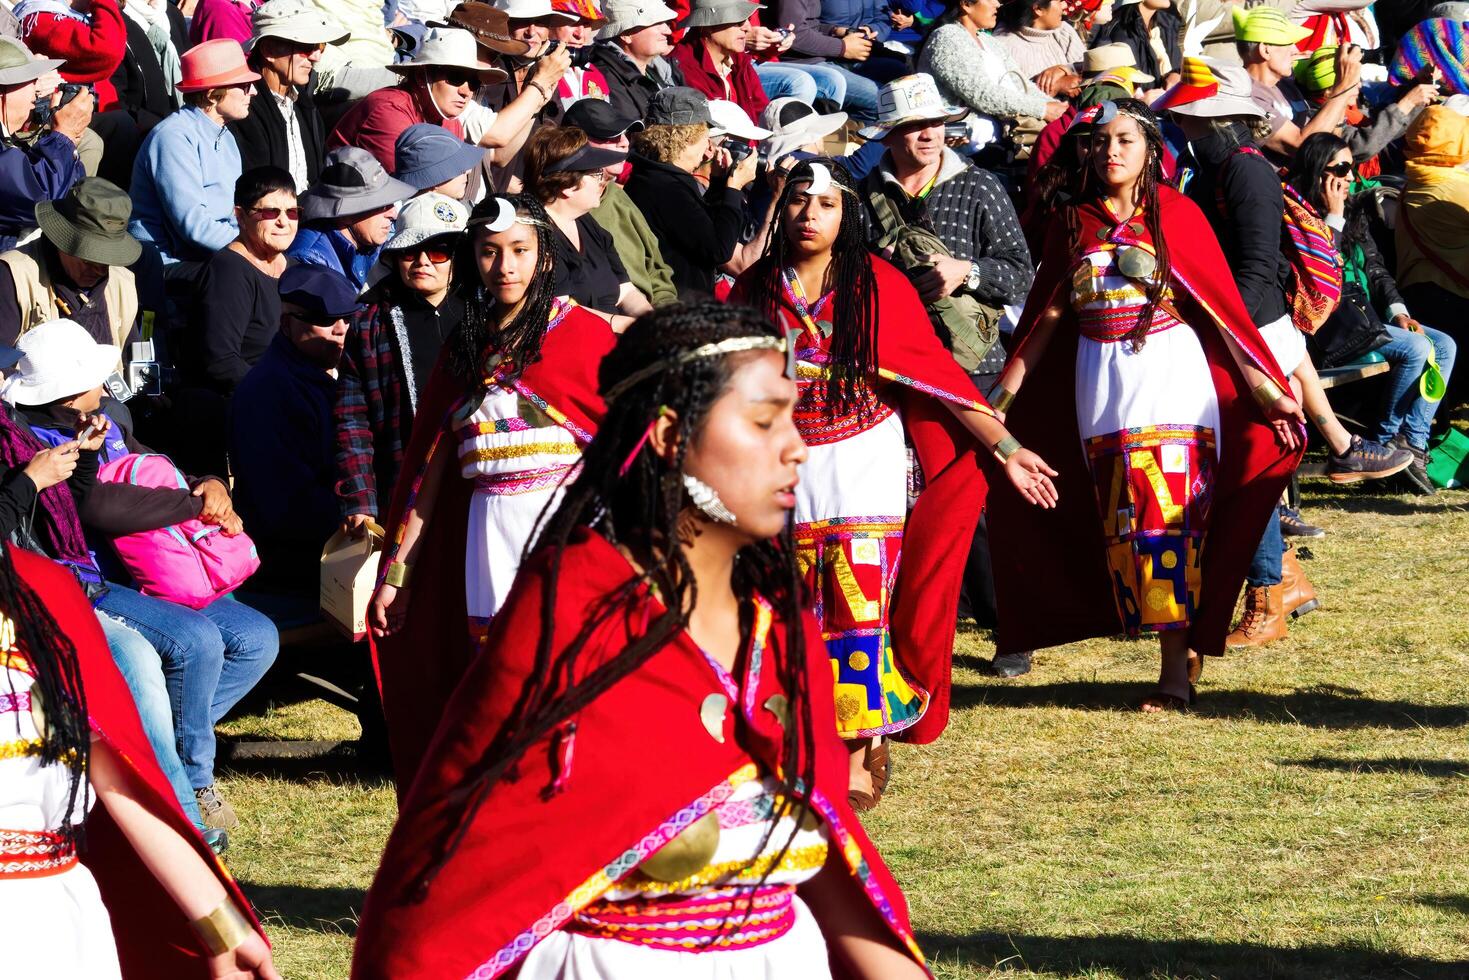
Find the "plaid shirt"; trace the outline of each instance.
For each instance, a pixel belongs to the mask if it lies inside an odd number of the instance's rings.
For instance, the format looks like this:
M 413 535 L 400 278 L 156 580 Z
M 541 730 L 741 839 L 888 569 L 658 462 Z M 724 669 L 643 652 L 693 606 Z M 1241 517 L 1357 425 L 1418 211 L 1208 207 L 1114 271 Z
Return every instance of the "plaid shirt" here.
M 402 463 L 404 448 L 412 431 L 413 411 L 396 341 L 388 303 L 375 303 L 357 315 L 347 335 L 339 370 L 335 415 L 338 480 L 336 490 L 343 516 L 362 514 L 383 519 Z

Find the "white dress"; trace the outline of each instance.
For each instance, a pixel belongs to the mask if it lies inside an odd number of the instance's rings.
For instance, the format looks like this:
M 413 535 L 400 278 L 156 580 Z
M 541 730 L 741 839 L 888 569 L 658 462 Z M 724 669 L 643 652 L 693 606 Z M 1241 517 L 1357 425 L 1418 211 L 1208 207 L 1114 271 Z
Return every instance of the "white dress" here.
M 580 460 L 581 450 L 570 432 L 511 389 L 493 384 L 474 413 L 452 422 L 461 475 L 476 484 L 469 508 L 465 558 L 465 588 L 470 627 L 475 636 L 482 635 L 490 620 L 507 598 L 526 548 L 544 509 L 559 504 L 563 483 Z
M 63 764 L 42 764 L 38 756 L 39 735 L 31 710 L 32 677 L 0 653 L 0 950 L 4 950 L 0 976 L 21 980 L 101 980 L 121 977 L 109 916 L 91 872 L 66 849 L 58 849 L 50 836 L 65 824 L 70 774 Z M 92 798 L 84 790 L 73 816 L 80 820 Z

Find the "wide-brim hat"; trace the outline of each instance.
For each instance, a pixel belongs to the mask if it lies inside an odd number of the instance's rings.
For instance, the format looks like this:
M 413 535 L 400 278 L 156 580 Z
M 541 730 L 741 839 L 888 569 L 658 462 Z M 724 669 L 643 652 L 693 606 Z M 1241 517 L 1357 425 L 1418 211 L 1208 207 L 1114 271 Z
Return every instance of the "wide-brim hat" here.
M 1179 82 L 1153 102 L 1152 107 L 1155 111 L 1166 111 L 1198 118 L 1250 117 L 1263 118 L 1266 112 L 1251 99 L 1252 80 L 1243 67 L 1202 58 L 1185 57 Z
M 1260 43 L 1276 46 L 1294 46 L 1313 35 L 1313 31 L 1292 21 L 1279 9 L 1269 6 L 1258 6 L 1247 10 L 1237 7 L 1230 8 L 1235 40 L 1249 43 Z
M 610 40 L 623 34 L 658 24 L 676 22 L 680 16 L 678 11 L 660 0 L 606 0 L 602 8 L 608 21 L 597 34 L 599 40 Z
M 1137 69 L 1135 56 L 1131 48 L 1123 42 L 1113 42 L 1088 49 L 1083 55 L 1082 70 L 1083 77 L 1089 79 L 1094 76 L 1122 69 L 1131 69 L 1133 80 L 1141 82 L 1153 81 L 1154 77 Z
M 299 198 L 305 220 L 314 220 L 367 214 L 411 198 L 418 192 L 416 187 L 388 175 L 378 160 L 366 150 L 351 146 L 339 148 L 328 153 L 317 181 Z
M 484 160 L 486 150 L 456 137 L 441 126 L 430 123 L 418 123 L 405 129 L 399 136 L 395 144 L 395 178 L 421 190 L 435 187 L 472 170 Z
M 773 162 L 805 145 L 818 142 L 845 126 L 849 118 L 846 112 L 820 114 L 809 104 L 795 97 L 782 97 L 770 101 L 762 112 L 760 122 L 763 128 L 770 130 L 772 134 L 762 145 L 767 158 Z
M 34 80 L 64 64 L 64 59 L 52 59 L 38 58 L 18 39 L 6 36 L 0 36 L 0 86 L 20 85 Z
M 764 9 L 764 5 L 747 0 L 694 0 L 690 15 L 679 25 L 686 30 L 701 27 L 718 27 L 742 24 L 756 11 Z
M 344 43 L 351 37 L 350 32 L 341 24 L 328 16 L 319 8 L 305 0 L 267 0 L 252 12 L 252 36 L 243 44 L 247 53 L 264 37 L 274 37 L 297 43 L 310 45 L 319 44 L 336 45 Z
M 41 201 L 33 208 L 36 222 L 46 239 L 61 252 L 85 261 L 111 266 L 129 266 L 141 255 L 141 244 L 126 231 L 132 210 L 130 197 L 120 188 L 103 178 L 85 178 L 60 199 Z
M 869 140 L 882 140 L 894 129 L 916 122 L 950 122 L 962 119 L 969 114 L 969 108 L 946 104 L 942 99 L 934 79 L 925 72 L 898 78 L 884 85 L 879 91 L 878 106 L 879 117 L 875 123 L 859 130 L 859 134 Z
M 412 247 L 437 238 L 460 236 L 467 229 L 469 210 L 460 202 L 441 194 L 431 192 L 418 196 L 405 205 L 395 221 L 392 235 L 382 247 L 384 253 Z
M 20 336 L 16 345 L 22 356 L 0 390 L 0 398 L 14 405 L 44 405 L 91 390 L 103 384 L 119 362 L 121 354 L 119 346 L 98 344 L 85 329 L 71 319 L 59 319 L 40 324 Z
M 400 74 L 406 74 L 415 69 L 422 69 L 435 67 L 467 70 L 478 74 L 482 81 L 500 81 L 508 78 L 508 72 L 479 58 L 476 36 L 467 30 L 456 28 L 430 28 L 425 34 L 412 60 L 386 66 L 388 70 Z
M 607 22 L 607 18 L 595 0 L 552 0 L 552 13 L 571 19 L 575 22 L 583 24 L 590 28 L 601 29 Z
M 239 42 L 231 38 L 217 38 L 200 43 L 180 56 L 182 78 L 175 87 L 180 92 L 194 92 L 246 84 L 259 80 L 261 76 L 249 68 L 244 51 Z
M 505 12 L 482 0 L 471 0 L 456 6 L 448 18 L 448 23 L 453 27 L 469 31 L 477 43 L 498 53 L 518 57 L 526 56 L 532 51 L 532 44 L 515 38 L 510 34 L 509 19 Z

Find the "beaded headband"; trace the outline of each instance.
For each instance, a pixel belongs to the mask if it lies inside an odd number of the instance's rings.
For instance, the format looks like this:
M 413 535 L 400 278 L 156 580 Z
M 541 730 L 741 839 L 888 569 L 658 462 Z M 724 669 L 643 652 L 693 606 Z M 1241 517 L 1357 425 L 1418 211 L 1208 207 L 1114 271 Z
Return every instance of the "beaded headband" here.
M 756 350 L 772 350 L 785 354 L 786 362 L 784 373 L 787 378 L 795 379 L 795 331 L 790 330 L 783 337 L 757 336 L 737 337 L 703 345 L 690 351 L 656 362 L 633 373 L 608 389 L 604 399 L 609 404 L 634 385 L 659 372 L 675 368 L 694 361 L 728 354 Z

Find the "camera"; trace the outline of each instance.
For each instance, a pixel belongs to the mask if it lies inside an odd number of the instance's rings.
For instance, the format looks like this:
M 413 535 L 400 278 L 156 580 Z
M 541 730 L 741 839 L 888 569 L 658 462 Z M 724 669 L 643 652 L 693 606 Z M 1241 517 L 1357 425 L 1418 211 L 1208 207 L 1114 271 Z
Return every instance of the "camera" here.
M 92 88 L 89 84 L 64 82 L 55 90 L 61 95 L 53 106 L 52 95 L 37 97 L 32 113 L 32 125 L 38 129 L 53 127 L 56 111 L 70 103 L 84 92 L 91 92 Z
M 727 150 L 730 155 L 732 163 L 738 163 L 747 157 L 753 152 L 753 148 L 747 141 L 739 140 L 731 141 L 727 140 L 722 144 L 723 148 Z
M 944 124 L 944 138 L 946 142 L 952 140 L 961 139 L 967 141 L 971 139 L 971 135 L 969 127 L 967 123 L 963 121 L 957 121 Z

